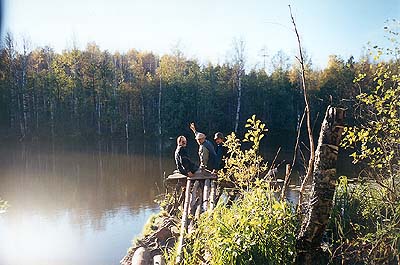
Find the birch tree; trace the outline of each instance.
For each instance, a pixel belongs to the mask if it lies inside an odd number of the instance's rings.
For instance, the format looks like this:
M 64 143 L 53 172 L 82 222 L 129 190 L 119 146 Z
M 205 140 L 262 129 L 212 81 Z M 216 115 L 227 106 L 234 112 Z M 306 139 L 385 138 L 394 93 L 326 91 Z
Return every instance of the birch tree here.
M 234 52 L 233 57 L 234 71 L 234 75 L 237 91 L 237 102 L 236 106 L 234 132 L 236 133 L 237 131 L 240 118 L 240 114 L 242 97 L 242 79 L 245 73 L 245 43 L 243 39 L 238 39 L 240 40 L 234 40 Z

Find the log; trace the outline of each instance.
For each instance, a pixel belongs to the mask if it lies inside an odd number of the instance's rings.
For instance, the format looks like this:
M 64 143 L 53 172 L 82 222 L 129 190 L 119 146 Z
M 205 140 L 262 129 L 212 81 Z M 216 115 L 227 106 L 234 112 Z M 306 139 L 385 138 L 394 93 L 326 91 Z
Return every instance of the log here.
M 178 242 L 177 255 L 176 260 L 176 264 L 180 264 L 182 259 L 182 252 L 184 237 L 187 230 L 187 226 L 188 212 L 190 200 L 190 190 L 192 181 L 188 178 L 187 182 L 185 194 L 184 208 L 183 210 L 181 222 L 181 227 L 180 236 Z
M 191 199 L 189 211 L 189 214 L 191 218 L 190 223 L 188 228 L 188 232 L 190 233 L 194 227 L 195 223 L 195 214 L 198 204 L 202 204 L 202 199 L 198 196 L 199 192 L 201 189 L 199 180 L 196 180 L 193 186 L 191 194 Z
M 202 197 L 203 193 L 203 190 L 200 186 L 199 191 L 199 199 L 196 205 L 195 215 L 195 219 L 198 220 L 202 211 L 203 199 L 202 201 L 203 195 Z
M 196 208 L 195 205 L 197 200 L 197 196 L 199 184 L 199 180 L 196 180 L 193 185 L 190 197 L 190 202 L 189 213 L 193 216 Z
M 203 212 L 207 211 L 209 199 L 210 185 L 210 179 L 206 179 L 204 184 L 203 199 Z
M 209 197 L 210 203 L 209 210 L 212 211 L 214 209 L 216 202 L 215 203 L 216 191 L 216 186 L 215 181 L 211 180 L 210 194 Z
M 322 253 L 320 246 L 325 229 L 328 222 L 333 203 L 333 198 L 337 179 L 336 170 L 336 164 L 338 155 L 339 145 L 343 129 L 345 113 L 344 109 L 334 108 L 329 106 L 326 113 L 321 129 L 319 137 L 313 174 L 311 194 L 308 203 L 307 211 L 304 216 L 301 228 L 297 238 L 296 247 L 297 251 L 296 264 L 312 264 L 317 262 Z

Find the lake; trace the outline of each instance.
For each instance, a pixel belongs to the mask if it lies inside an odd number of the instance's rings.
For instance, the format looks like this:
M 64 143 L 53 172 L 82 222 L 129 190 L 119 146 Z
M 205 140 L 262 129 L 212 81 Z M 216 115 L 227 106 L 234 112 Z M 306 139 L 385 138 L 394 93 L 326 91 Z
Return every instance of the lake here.
M 5 214 L 0 214 L 0 265 L 18 265 L 27 263 L 37 265 L 83 265 L 92 264 L 103 265 L 118 264 L 131 244 L 132 239 L 140 234 L 149 216 L 160 211 L 154 200 L 164 191 L 163 178 L 175 169 L 173 155 L 176 141 L 172 140 L 162 142 L 143 141 L 128 144 L 124 143 L 64 143 L 0 144 L 0 197 L 9 201 L 10 207 Z M 189 152 L 192 157 L 196 156 L 196 144 L 192 139 L 189 143 Z M 273 160 L 277 147 L 264 153 L 268 161 Z M 297 192 L 290 190 L 288 196 L 291 201 L 297 201 Z M 280 154 L 281 159 L 290 160 L 292 155 L 287 151 Z M 292 185 L 298 184 L 298 178 L 293 178 Z M 280 175 L 284 174 L 284 163 L 281 167 Z
M 148 218 L 159 210 L 154 200 L 163 190 L 163 179 L 164 171 L 168 173 L 175 169 L 172 153 L 174 147 L 168 147 L 164 154 L 157 153 L 157 145 L 131 144 L 127 149 L 126 145 L 101 144 L 93 146 L 82 144 L 69 146 L 56 144 L 38 144 L 2 144 L 0 148 L 0 196 L 8 201 L 11 206 L 5 214 L 0 214 L 0 265 L 34 264 L 39 265 L 81 265 L 94 264 L 103 265 L 118 264 L 131 244 L 131 240 L 140 233 Z

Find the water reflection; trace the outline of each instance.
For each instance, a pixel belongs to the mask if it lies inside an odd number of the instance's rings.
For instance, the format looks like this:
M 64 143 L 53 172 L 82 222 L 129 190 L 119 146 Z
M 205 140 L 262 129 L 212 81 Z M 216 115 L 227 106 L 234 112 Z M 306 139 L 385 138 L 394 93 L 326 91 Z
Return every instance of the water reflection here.
M 131 153 L 120 153 L 119 144 L 100 144 L 95 148 L 88 146 L 69 146 L 34 144 L 36 145 L 21 145 L 16 146 L 4 145 L 0 146 L 0 196 L 7 199 L 11 206 L 6 214 L 0 216 L 0 264 L 5 265 L 21 264 L 26 261 L 36 264 L 88 264 L 93 261 L 97 264 L 117 264 L 129 245 L 132 237 L 140 232 L 149 215 L 159 210 L 153 199 L 162 191 L 162 182 L 163 170 L 170 172 L 174 167 L 172 158 L 154 154 L 157 147 L 138 145 L 130 150 Z
M 0 145 L 0 197 L 8 200 L 11 206 L 5 214 L 0 215 L 0 265 L 17 265 L 27 263 L 40 265 L 58 265 L 117 264 L 126 252 L 132 238 L 140 233 L 149 216 L 159 210 L 153 199 L 163 191 L 163 176 L 173 171 L 174 167 L 173 153 L 175 145 L 174 140 L 167 142 L 160 142 L 118 143 L 113 142 L 90 144 L 43 143 L 11 145 L 4 144 Z M 284 178 L 284 161 L 290 161 L 292 154 L 289 150 L 281 153 L 276 164 L 283 163 L 277 177 Z M 197 144 L 192 141 L 189 145 L 189 151 L 192 157 L 197 157 Z M 290 189 L 287 196 L 294 204 L 297 200 L 298 192 Z M 291 180 L 291 188 L 299 184 L 297 168 Z M 275 155 L 274 149 L 264 153 L 266 160 L 271 161 Z

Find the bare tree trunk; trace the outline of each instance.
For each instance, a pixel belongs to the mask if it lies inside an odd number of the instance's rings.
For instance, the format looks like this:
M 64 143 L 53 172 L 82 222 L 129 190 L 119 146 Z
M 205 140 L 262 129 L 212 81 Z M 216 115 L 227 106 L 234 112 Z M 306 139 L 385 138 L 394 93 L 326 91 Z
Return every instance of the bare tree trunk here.
M 26 135 L 28 130 L 28 106 L 27 79 L 27 75 L 28 53 L 28 43 L 26 39 L 24 39 L 23 42 L 23 52 L 21 72 L 21 91 L 20 89 L 21 97 L 21 106 L 22 116 L 21 127 L 22 137 L 23 139 Z
M 15 75 L 16 75 L 15 70 L 14 62 L 15 58 L 15 51 L 13 38 L 10 32 L 8 32 L 5 37 L 4 40 L 5 50 L 9 61 L 8 70 L 10 93 L 10 115 L 9 113 L 10 121 L 9 119 L 10 124 L 10 128 L 13 130 L 17 130 L 17 111 L 15 108 L 17 105 L 18 100 L 17 95 L 15 81 L 16 80 Z
M 235 120 L 234 130 L 235 134 L 237 132 L 240 116 L 241 101 L 242 93 L 242 87 L 241 80 L 244 73 L 245 61 L 245 57 L 244 52 L 245 48 L 245 44 L 243 40 L 238 40 L 240 41 L 235 40 L 234 43 L 234 63 L 236 78 L 238 94 L 237 98 L 237 102 Z
M 332 208 L 334 192 L 337 179 L 336 172 L 336 163 L 338 155 L 339 144 L 343 130 L 345 110 L 329 106 L 325 115 L 325 118 L 322 125 L 317 147 L 313 175 L 312 192 L 307 205 L 307 211 L 303 220 L 301 229 L 297 239 L 297 264 L 313 264 L 318 263 L 318 258 L 321 254 L 320 245 L 324 231 L 329 220 L 330 213 Z
M 309 102 L 307 93 L 306 82 L 305 72 L 304 61 L 300 38 L 293 15 L 292 14 L 290 4 L 289 6 L 290 14 L 296 35 L 298 44 L 300 58 L 297 58 L 301 66 L 303 92 L 305 104 L 305 111 L 306 115 L 307 127 L 310 149 L 310 156 L 308 165 L 306 175 L 304 179 L 301 184 L 299 195 L 299 205 L 298 209 L 301 210 L 302 203 L 303 199 L 303 194 L 305 190 L 305 185 L 312 175 L 314 162 L 315 158 L 315 146 L 314 142 L 311 122 Z
M 235 125 L 234 131 L 235 133 L 237 132 L 240 115 L 241 101 L 242 90 L 241 89 L 241 78 L 239 75 L 238 82 L 238 89 L 237 106 L 236 112 Z

